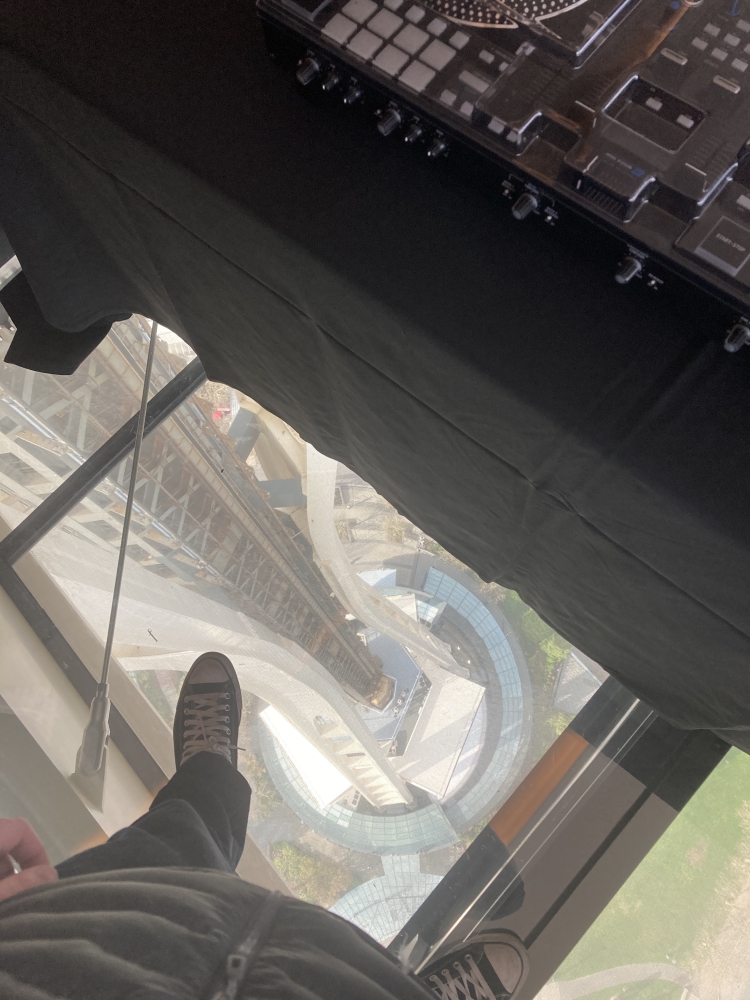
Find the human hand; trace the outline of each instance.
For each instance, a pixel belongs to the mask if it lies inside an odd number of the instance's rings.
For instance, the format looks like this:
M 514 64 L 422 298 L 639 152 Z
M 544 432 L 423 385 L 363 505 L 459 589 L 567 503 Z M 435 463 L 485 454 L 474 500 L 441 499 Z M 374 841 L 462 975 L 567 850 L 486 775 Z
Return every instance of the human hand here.
M 55 881 L 59 878 L 56 869 L 50 865 L 46 852 L 34 830 L 26 820 L 21 818 L 0 819 L 0 901 L 34 886 Z M 13 861 L 21 868 L 21 872 L 15 873 Z

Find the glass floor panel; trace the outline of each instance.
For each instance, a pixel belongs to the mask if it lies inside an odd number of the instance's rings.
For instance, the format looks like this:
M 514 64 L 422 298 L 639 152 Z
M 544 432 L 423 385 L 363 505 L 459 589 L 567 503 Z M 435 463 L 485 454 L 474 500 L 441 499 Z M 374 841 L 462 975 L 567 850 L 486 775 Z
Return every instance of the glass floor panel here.
M 318 453 L 273 414 L 226 386 L 208 382 L 144 441 L 113 656 L 169 727 L 182 678 L 199 652 L 216 648 L 230 656 L 240 676 L 245 704 L 239 764 L 253 787 L 249 832 L 291 889 L 302 898 L 332 908 L 387 944 L 607 676 L 601 668 L 555 633 L 514 592 L 486 583 L 400 514 L 356 474 Z M 131 464 L 128 458 L 34 548 L 33 553 L 95 634 L 104 640 Z M 120 374 L 96 360 L 81 368 L 59 414 L 85 400 L 85 432 L 61 423 L 53 428 L 60 448 L 71 447 L 71 434 L 85 433 L 80 455 L 87 455 L 136 410 L 147 325 L 134 320 L 113 330 Z M 174 334 L 159 331 L 154 392 L 193 356 Z M 28 495 L 23 476 L 11 463 L 5 473 L 0 515 L 12 527 L 21 519 Z M 49 394 L 40 393 L 25 404 L 54 425 Z M 1 378 L 21 392 L 26 373 L 13 368 Z
M 150 324 L 133 316 L 129 321 L 115 324 L 111 333 L 72 375 L 54 375 L 29 371 L 3 362 L 11 340 L 10 330 L 0 326 L 0 504 L 15 511 L 14 523 L 22 519 L 58 486 L 137 411 L 140 402 L 141 382 L 148 344 L 146 334 Z M 179 340 L 178 354 L 161 351 L 152 379 L 153 392 L 161 388 L 195 355 Z M 162 337 L 170 338 L 175 336 L 164 331 Z

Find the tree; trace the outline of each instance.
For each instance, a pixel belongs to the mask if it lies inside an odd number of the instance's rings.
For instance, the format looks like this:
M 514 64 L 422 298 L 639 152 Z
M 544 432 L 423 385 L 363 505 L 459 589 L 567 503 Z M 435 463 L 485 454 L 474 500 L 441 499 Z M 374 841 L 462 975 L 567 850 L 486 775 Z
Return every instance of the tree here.
M 352 885 L 352 874 L 328 859 L 314 856 L 301 850 L 292 843 L 283 841 L 271 844 L 271 859 L 275 867 L 289 887 L 301 900 L 328 908 L 336 902 Z
M 522 619 L 522 627 L 524 632 L 528 637 L 530 641 L 540 646 L 546 640 L 554 637 L 554 632 L 537 614 L 533 609 L 529 608 L 524 612 Z
M 276 808 L 282 804 L 282 800 L 262 763 L 253 753 L 248 751 L 240 757 L 240 769 L 250 784 L 252 791 L 252 804 L 254 808 L 254 813 L 261 819 L 267 819 Z

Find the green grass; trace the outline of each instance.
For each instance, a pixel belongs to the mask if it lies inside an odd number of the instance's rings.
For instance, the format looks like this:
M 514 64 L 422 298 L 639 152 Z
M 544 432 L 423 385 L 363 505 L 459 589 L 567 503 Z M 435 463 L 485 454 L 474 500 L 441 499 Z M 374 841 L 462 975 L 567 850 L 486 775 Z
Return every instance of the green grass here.
M 723 924 L 733 894 L 741 888 L 734 867 L 750 850 L 750 756 L 733 749 L 682 811 L 553 977 L 562 982 L 621 965 L 654 962 L 674 964 L 683 969 L 697 968 L 707 946 Z M 663 981 L 628 986 L 617 991 L 615 996 L 641 1000 L 678 1000 L 682 991 L 678 986 Z M 590 996 L 590 1000 L 612 1000 L 612 988 Z

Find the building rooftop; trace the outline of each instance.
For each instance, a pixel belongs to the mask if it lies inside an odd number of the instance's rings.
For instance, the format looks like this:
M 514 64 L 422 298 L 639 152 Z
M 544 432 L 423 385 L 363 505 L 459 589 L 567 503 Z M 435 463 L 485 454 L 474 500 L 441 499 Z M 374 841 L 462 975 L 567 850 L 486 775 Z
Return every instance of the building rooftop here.
M 473 682 L 457 676 L 429 661 L 427 657 L 418 656 L 417 660 L 432 685 L 403 757 L 394 759 L 395 766 L 403 780 L 426 790 L 440 799 L 445 797 L 458 761 L 484 695 L 484 687 Z
M 351 788 L 351 784 L 329 760 L 273 706 L 269 706 L 260 712 L 260 716 L 280 745 L 319 805 L 324 808 L 336 800 Z

